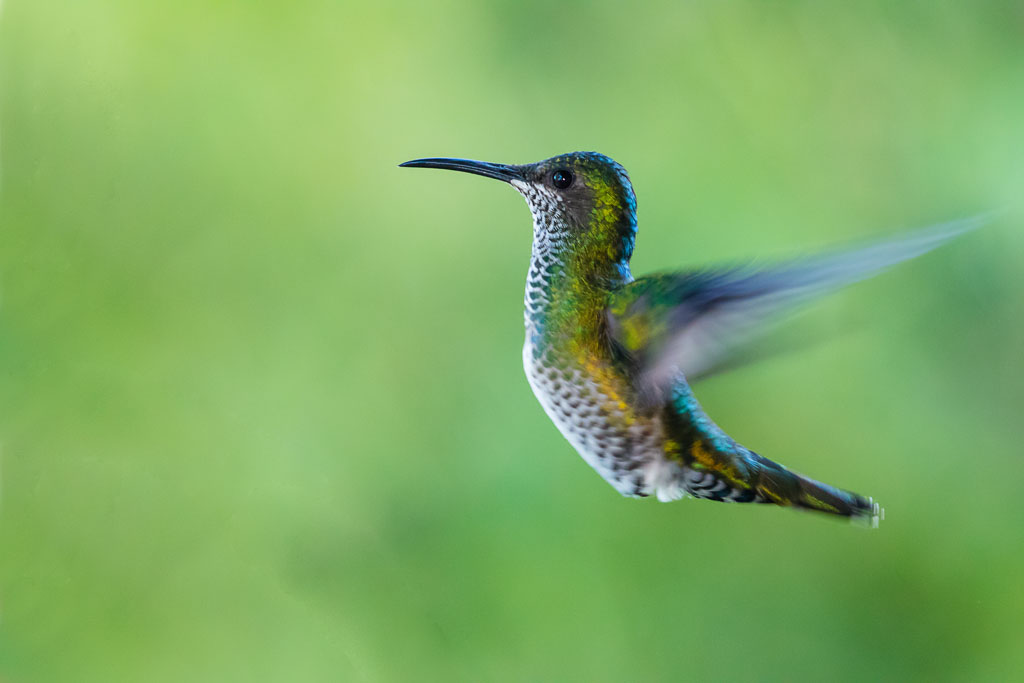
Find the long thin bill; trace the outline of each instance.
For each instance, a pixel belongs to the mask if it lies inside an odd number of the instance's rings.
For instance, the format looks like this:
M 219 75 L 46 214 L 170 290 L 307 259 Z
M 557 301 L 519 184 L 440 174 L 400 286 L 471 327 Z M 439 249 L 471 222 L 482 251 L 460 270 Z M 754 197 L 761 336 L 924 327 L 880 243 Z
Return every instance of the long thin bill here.
M 399 167 L 430 168 L 446 169 L 465 172 L 505 181 L 520 180 L 524 177 L 520 166 L 511 165 L 456 158 L 423 158 L 401 163 Z

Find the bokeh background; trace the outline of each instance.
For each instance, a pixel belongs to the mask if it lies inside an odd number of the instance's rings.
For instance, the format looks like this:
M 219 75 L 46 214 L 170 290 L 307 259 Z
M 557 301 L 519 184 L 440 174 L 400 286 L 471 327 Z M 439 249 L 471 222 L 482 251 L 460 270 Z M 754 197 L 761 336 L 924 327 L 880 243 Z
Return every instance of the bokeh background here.
M 1024 398 L 1024 9 L 1019 2 L 535 2 L 209 2 L 5 0 L 0 28 L 0 679 L 7 681 L 1009 680 L 1024 677 L 1024 458 L 1020 439 Z M 640 227 L 634 272 L 801 252 L 991 209 L 1004 211 L 987 229 L 824 302 L 794 324 L 804 348 L 697 385 L 706 409 L 737 439 L 798 470 L 882 500 L 888 517 L 877 532 L 776 508 L 623 500 L 579 459 L 540 410 L 521 372 L 521 302 L 531 234 L 527 209 L 515 191 L 479 177 L 396 168 L 404 159 L 441 154 L 522 163 L 577 149 L 599 149 L 625 164 L 638 188 Z

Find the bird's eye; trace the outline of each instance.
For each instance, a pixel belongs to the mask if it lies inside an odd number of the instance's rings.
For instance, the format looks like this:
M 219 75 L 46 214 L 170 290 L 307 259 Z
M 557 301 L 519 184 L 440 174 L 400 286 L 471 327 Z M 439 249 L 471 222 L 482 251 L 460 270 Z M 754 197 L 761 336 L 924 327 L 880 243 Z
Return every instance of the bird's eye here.
M 572 173 L 567 170 L 557 170 L 552 175 L 552 182 L 555 187 L 559 189 L 567 189 L 572 183 L 574 178 Z

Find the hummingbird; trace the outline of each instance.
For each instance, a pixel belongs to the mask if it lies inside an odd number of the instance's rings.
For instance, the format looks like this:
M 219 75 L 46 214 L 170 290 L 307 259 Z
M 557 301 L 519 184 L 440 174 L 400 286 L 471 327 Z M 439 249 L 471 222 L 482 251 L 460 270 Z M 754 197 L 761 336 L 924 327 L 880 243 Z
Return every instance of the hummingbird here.
M 533 240 L 525 290 L 523 365 L 529 384 L 545 412 L 581 457 L 624 497 L 655 497 L 664 503 L 686 497 L 726 502 L 763 503 L 821 512 L 876 526 L 885 513 L 874 499 L 825 484 L 789 469 L 734 441 L 705 414 L 689 383 L 728 368 L 736 348 L 773 318 L 813 299 L 929 251 L 979 224 L 979 218 L 951 222 L 852 249 L 832 251 L 762 267 L 720 267 L 654 274 L 634 279 L 629 268 L 637 233 L 637 203 L 626 168 L 597 152 L 572 152 L 534 163 L 514 165 L 455 158 L 421 158 L 399 166 L 461 171 L 506 182 L 524 196 L 533 217 Z

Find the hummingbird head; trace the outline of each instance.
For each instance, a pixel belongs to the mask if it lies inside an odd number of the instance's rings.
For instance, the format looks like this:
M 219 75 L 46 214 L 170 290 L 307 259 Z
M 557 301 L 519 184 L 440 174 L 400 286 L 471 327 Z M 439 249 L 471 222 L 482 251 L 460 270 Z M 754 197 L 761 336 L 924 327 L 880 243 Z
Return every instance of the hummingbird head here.
M 402 163 L 403 167 L 439 168 L 467 172 L 508 182 L 526 198 L 534 220 L 534 240 L 545 244 L 564 257 L 569 256 L 587 270 L 602 271 L 611 266 L 620 270 L 627 265 L 632 254 L 636 232 L 636 200 L 628 175 L 623 167 L 607 156 L 594 152 L 573 152 L 530 164 L 510 165 L 451 158 L 426 158 Z

